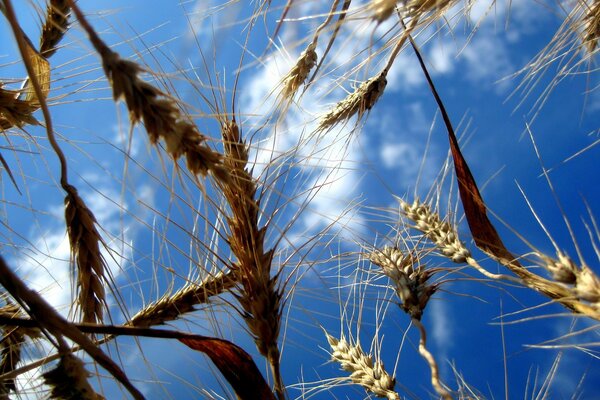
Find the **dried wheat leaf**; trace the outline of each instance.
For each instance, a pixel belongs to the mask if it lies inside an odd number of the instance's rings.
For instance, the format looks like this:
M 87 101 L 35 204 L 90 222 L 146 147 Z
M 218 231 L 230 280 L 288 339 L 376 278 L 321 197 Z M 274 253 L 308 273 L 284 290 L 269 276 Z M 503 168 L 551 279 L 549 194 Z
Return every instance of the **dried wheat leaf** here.
M 239 399 L 246 400 L 262 399 L 265 400 L 275 400 L 274 396 L 266 382 L 250 356 L 244 350 L 232 343 L 221 339 L 213 338 L 200 339 L 190 338 L 183 338 L 178 339 L 187 346 L 193 349 L 204 353 L 210 358 L 234 389 Z

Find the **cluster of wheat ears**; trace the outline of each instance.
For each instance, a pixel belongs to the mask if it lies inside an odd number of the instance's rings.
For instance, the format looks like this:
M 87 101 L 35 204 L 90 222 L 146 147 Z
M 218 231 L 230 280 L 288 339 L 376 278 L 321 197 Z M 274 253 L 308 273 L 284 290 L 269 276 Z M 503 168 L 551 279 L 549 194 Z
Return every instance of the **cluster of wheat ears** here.
M 266 21 L 278 21 L 266 30 L 271 37 L 266 50 L 280 46 L 278 34 L 292 15 L 318 21 L 286 76 L 273 85 L 274 106 L 261 118 L 262 126 L 244 126 L 245 113 L 236 110 L 238 82 L 227 88 L 217 76 L 201 95 L 213 112 L 203 116 L 220 135 L 204 134 L 162 74 L 152 75 L 145 66 L 114 51 L 93 24 L 82 0 L 47 0 L 38 44 L 28 37 L 15 10 L 15 0 L 0 0 L 0 9 L 13 37 L 0 39 L 14 44 L 26 73 L 20 88 L 0 79 L 0 128 L 6 141 L 0 152 L 4 176 L 10 179 L 11 190 L 19 190 L 14 166 L 2 156 L 17 149 L 11 146 L 11 137 L 29 136 L 29 140 L 42 140 L 27 133 L 39 128 L 58 160 L 58 184 L 64 193 L 64 221 L 70 247 L 73 297 L 70 311 L 56 310 L 42 294 L 29 286 L 8 257 L 0 258 L 0 327 L 2 331 L 0 369 L 0 398 L 32 396 L 31 390 L 23 395 L 19 377 L 35 370 L 42 383 L 34 387 L 33 395 L 61 399 L 104 399 L 100 382 L 112 378 L 133 398 L 162 397 L 143 393 L 109 345 L 124 337 L 148 337 L 167 342 L 178 341 L 206 355 L 230 388 L 224 391 L 243 399 L 287 399 L 298 382 L 286 382 L 282 371 L 295 361 L 284 356 L 282 331 L 295 323 L 288 318 L 294 291 L 300 290 L 302 276 L 320 268 L 320 261 L 307 261 L 311 249 L 326 245 L 333 252 L 331 236 L 315 235 L 299 245 L 286 236 L 299 214 L 310 208 L 310 194 L 306 200 L 281 195 L 294 178 L 288 161 L 300 155 L 300 145 L 312 139 L 311 157 L 319 157 L 319 144 L 341 127 L 358 135 L 367 115 L 385 93 L 388 75 L 400 52 L 411 52 L 418 60 L 447 129 L 453 171 L 446 170 L 445 177 L 455 182 L 469 232 L 459 231 L 455 218 L 431 195 L 427 199 L 395 197 L 397 226 L 387 245 L 361 243 L 351 258 L 371 266 L 369 270 L 378 277 L 352 285 L 374 285 L 383 292 L 394 292 L 394 301 L 419 333 L 418 352 L 427 363 L 433 398 L 480 398 L 484 397 L 461 380 L 457 386 L 442 380 L 438 360 L 427 344 L 427 326 L 422 320 L 430 301 L 454 279 L 452 274 L 472 274 L 474 283 L 531 289 L 548 301 L 563 306 L 567 314 L 590 319 L 594 328 L 600 319 L 600 277 L 583 260 L 570 258 L 556 242 L 554 255 L 535 250 L 526 255 L 509 252 L 491 221 L 483 198 L 461 150 L 450 119 L 414 40 L 418 35 L 433 31 L 468 12 L 476 0 L 382 0 L 321 2 L 316 8 L 324 12 L 301 15 L 313 2 L 303 0 L 239 2 L 251 12 L 243 22 L 247 38 L 235 38 L 242 43 Z M 219 245 L 203 245 L 204 257 L 194 260 L 194 269 L 179 288 L 172 287 L 131 313 L 108 265 L 110 245 L 92 210 L 74 184 L 63 137 L 59 137 L 52 121 L 53 56 L 63 50 L 64 37 L 74 30 L 90 45 L 116 102 L 125 105 L 132 129 L 139 124 L 158 153 L 166 155 L 163 166 L 172 165 L 175 178 L 185 176 L 206 205 L 205 210 L 192 207 Z M 316 119 L 313 130 L 300 135 L 301 141 L 261 166 L 252 155 L 261 145 L 256 132 L 267 129 L 277 131 L 292 108 L 317 81 L 331 79 L 327 58 L 336 41 L 344 41 L 344 25 L 364 21 L 375 33 L 351 74 L 374 65 L 383 66 Z M 600 34 L 600 1 L 575 0 L 565 3 L 565 21 L 548 46 L 528 65 L 524 88 L 559 55 L 569 54 L 565 69 L 595 60 Z M 341 368 L 339 383 L 354 384 L 364 396 L 393 399 L 406 398 L 392 372 L 386 368 L 377 351 L 366 352 L 352 333 L 325 331 L 322 340 L 332 362 Z M 257 351 L 255 359 L 230 339 L 197 334 L 175 323 L 209 311 L 219 299 L 253 340 Z M 301 392 L 301 398 L 334 393 L 336 385 L 321 385 Z M 291 204 L 300 206 L 282 225 L 278 210 Z M 233 7 L 238 1 L 227 1 L 206 11 L 217 14 L 219 7 Z M 384 23 L 394 28 L 378 37 L 377 28 Z M 447 260 L 431 268 L 428 257 Z M 219 398 L 213 391 L 203 390 L 198 395 Z M 268 60 L 268 51 L 254 56 L 260 61 Z M 263 370 L 256 357 L 263 357 L 269 367 Z M 349 256 L 328 254 L 329 261 Z M 259 68 L 261 63 L 248 62 L 249 67 Z M 292 256 L 282 249 L 292 247 Z M 45 349 L 43 354 L 27 349 Z M 491 272 L 499 266 L 505 271 Z

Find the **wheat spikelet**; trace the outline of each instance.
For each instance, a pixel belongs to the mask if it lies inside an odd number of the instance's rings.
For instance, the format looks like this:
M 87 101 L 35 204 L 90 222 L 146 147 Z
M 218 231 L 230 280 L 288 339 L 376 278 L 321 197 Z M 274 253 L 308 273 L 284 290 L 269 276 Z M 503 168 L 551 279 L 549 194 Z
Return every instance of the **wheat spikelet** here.
M 40 337 L 40 329 L 34 328 L 12 327 L 2 326 L 3 334 L 0 344 L 1 348 L 0 358 L 0 375 L 14 371 L 21 358 L 22 347 L 24 346 L 26 336 L 32 339 L 36 339 Z M 23 313 L 20 307 L 6 299 L 6 304 L 0 307 L 0 315 L 11 318 L 16 317 L 22 317 Z M 13 377 L 1 380 L 0 385 L 7 395 L 11 391 L 17 391 Z
M 319 122 L 318 130 L 323 131 L 333 127 L 339 123 L 346 121 L 356 114 L 361 118 L 364 113 L 372 108 L 383 93 L 387 83 L 386 77 L 387 75 L 387 70 L 384 71 L 364 82 L 359 85 L 354 92 L 338 103 L 333 109 L 323 116 Z
M 318 57 L 316 51 L 317 41 L 313 40 L 301 54 L 293 68 L 291 69 L 283 80 L 283 86 L 282 93 L 285 98 L 292 98 L 298 89 L 306 80 L 310 72 L 317 62 Z
M 368 7 L 369 10 L 372 14 L 372 18 L 378 22 L 382 22 L 388 19 L 393 13 L 396 7 L 397 0 L 371 0 Z
M 162 91 L 148 83 L 141 80 L 138 75 L 144 70 L 137 64 L 128 60 L 124 60 L 104 43 L 89 24 L 77 6 L 70 0 L 68 0 L 79 21 L 87 33 L 94 47 L 101 57 L 104 71 L 112 87 L 114 100 L 124 100 L 129 112 L 132 123 L 143 122 L 152 144 L 156 144 L 161 137 L 165 141 L 168 153 L 176 160 L 185 154 L 187 166 L 192 174 L 205 176 L 210 170 L 219 180 L 227 180 L 227 174 L 222 165 L 222 158 L 219 153 L 209 148 L 206 144 L 206 137 L 199 132 L 198 128 L 185 117 L 174 100 Z
M 583 32 L 583 44 L 584 46 L 590 54 L 594 52 L 598 45 L 598 41 L 600 38 L 600 2 L 596 0 L 589 6 L 586 1 L 580 1 L 583 12 L 582 22 Z
M 442 254 L 457 263 L 464 263 L 471 256 L 470 252 L 459 238 L 458 234 L 455 229 L 450 223 L 441 220 L 440 215 L 432 211 L 429 205 L 425 203 L 421 203 L 419 199 L 415 199 L 412 205 L 399 198 L 398 199 L 402 212 L 406 217 L 415 223 L 414 227 L 425 234 L 431 241 L 435 243 Z
M 418 18 L 430 12 L 434 12 L 434 17 L 441 16 L 445 10 L 449 8 L 457 2 L 457 0 L 409 0 L 404 2 L 403 9 L 404 13 L 413 18 L 417 17 Z
M 359 343 L 353 345 L 345 340 L 343 336 L 339 340 L 325 332 L 327 339 L 332 351 L 331 357 L 334 362 L 338 362 L 343 370 L 350 373 L 350 378 L 353 383 L 360 385 L 368 392 L 380 398 L 386 398 L 390 400 L 400 400 L 399 394 L 394 391 L 395 383 L 395 378 L 389 375 L 385 369 L 383 363 L 378 359 L 374 362 L 372 356 L 365 353 L 362 349 Z
M 105 303 L 105 291 L 103 281 L 106 281 L 105 273 L 106 269 L 105 261 L 100 251 L 99 245 L 102 240 L 96 228 L 96 220 L 92 212 L 85 204 L 73 186 L 68 185 L 64 188 L 67 192 L 65 199 L 65 218 L 71 249 L 72 260 L 77 267 L 78 304 L 81 310 L 83 322 L 100 323 L 103 319 L 103 314 Z
M 161 325 L 178 319 L 185 314 L 194 311 L 196 305 L 207 303 L 211 297 L 218 295 L 232 288 L 236 283 L 229 274 L 221 272 L 198 283 L 190 282 L 172 295 L 166 295 L 157 301 L 149 304 L 131 318 L 127 325 L 138 327 L 147 327 Z
M 96 393 L 89 383 L 87 378 L 91 375 L 85 369 L 83 362 L 78 358 L 71 354 L 67 354 L 62 356 L 56 367 L 42 375 L 46 384 L 51 387 L 50 397 L 54 399 L 69 400 L 100 400 L 105 398 Z
M 600 280 L 593 270 L 584 264 L 580 267 L 576 265 L 574 261 L 569 256 L 563 252 L 557 250 L 557 258 L 553 258 L 543 254 L 537 254 L 543 261 L 543 267 L 547 269 L 551 274 L 553 279 L 572 288 L 575 296 L 580 299 L 594 304 L 594 306 L 600 311 Z
M 231 216 L 226 218 L 230 231 L 228 238 L 230 247 L 237 260 L 231 267 L 239 286 L 236 296 L 243 310 L 243 317 L 259 351 L 270 362 L 275 382 L 275 390 L 280 398 L 284 398 L 284 388 L 279 369 L 280 355 L 277 343 L 280 329 L 281 311 L 281 293 L 278 288 L 277 277 L 270 277 L 274 249 L 264 250 L 266 227 L 259 227 L 258 223 L 260 207 L 259 203 L 255 198 L 257 190 L 257 183 L 247 168 L 248 158 L 248 145 L 242 140 L 240 128 L 235 119 L 222 121 L 221 128 L 224 146 L 224 165 L 228 170 L 230 182 L 221 184 L 221 188 L 231 210 Z
M 62 39 L 69 26 L 68 19 L 70 8 L 67 0 L 49 0 L 47 7 L 46 16 L 40 38 L 39 50 L 42 55 L 47 58 L 51 57 L 56 52 L 58 44 Z
M 390 278 L 394 285 L 395 292 L 401 301 L 400 308 L 413 318 L 420 320 L 424 310 L 430 298 L 438 288 L 438 285 L 430 285 L 426 282 L 439 270 L 433 269 L 425 269 L 424 265 L 418 264 L 415 268 L 415 264 L 419 263 L 418 257 L 411 254 L 406 254 L 396 247 L 391 247 L 387 246 L 380 250 L 376 249 L 368 255 L 370 261 L 382 268 L 384 274 Z
M 18 98 L 19 92 L 3 89 L 0 83 L 0 130 L 3 131 L 13 127 L 20 127 L 26 124 L 38 125 L 38 121 L 31 115 L 38 109 L 37 105 L 28 100 L 21 100 Z

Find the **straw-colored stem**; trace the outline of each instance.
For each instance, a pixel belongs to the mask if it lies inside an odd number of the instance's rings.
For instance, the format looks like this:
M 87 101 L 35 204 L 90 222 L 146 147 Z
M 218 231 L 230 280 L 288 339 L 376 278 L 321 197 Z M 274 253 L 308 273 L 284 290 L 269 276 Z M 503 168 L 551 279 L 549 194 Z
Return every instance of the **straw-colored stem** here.
M 428 350 L 426 346 L 427 342 L 426 330 L 421 322 L 413 317 L 412 323 L 418 327 L 420 334 L 419 348 L 419 352 L 428 364 L 431 372 L 431 381 L 432 385 L 436 391 L 443 399 L 447 400 L 451 400 L 454 398 L 449 391 L 445 387 L 441 381 L 439 375 L 439 369 L 436 361 L 432 354 Z

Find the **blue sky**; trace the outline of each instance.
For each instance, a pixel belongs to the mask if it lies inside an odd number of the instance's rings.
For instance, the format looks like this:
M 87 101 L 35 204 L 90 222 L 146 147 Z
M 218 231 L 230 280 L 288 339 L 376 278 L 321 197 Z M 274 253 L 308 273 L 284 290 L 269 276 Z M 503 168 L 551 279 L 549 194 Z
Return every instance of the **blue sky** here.
M 268 240 L 275 242 L 300 207 L 306 206 L 280 243 L 276 263 L 291 257 L 286 268 L 298 267 L 299 282 L 289 287 L 282 331 L 283 373 L 291 398 L 366 398 L 361 387 L 337 385 L 330 390 L 312 391 L 345 373 L 330 362 L 323 327 L 330 335 L 357 335 L 364 349 L 380 350 L 385 366 L 396 375 L 399 392 L 407 398 L 426 398 L 431 392 L 428 369 L 416 349 L 418 334 L 398 307 L 385 283 L 357 253 L 365 246 L 392 244 L 399 220 L 394 196 L 426 196 L 448 155 L 448 141 L 435 104 L 410 47 L 396 58 L 384 95 L 355 131 L 354 119 L 317 140 L 310 136 L 320 116 L 356 85 L 378 71 L 386 57 L 376 56 L 355 74 L 347 71 L 368 57 L 368 46 L 376 38 L 399 30 L 391 20 L 377 26 L 365 18 L 364 3 L 356 1 L 320 77 L 278 123 L 261 128 L 265 115 L 272 115 L 273 91 L 304 48 L 303 39 L 321 23 L 322 3 L 304 0 L 293 10 L 268 55 L 264 55 L 266 26 L 272 32 L 281 10 L 281 1 L 251 32 L 238 87 L 236 108 L 247 139 L 252 138 L 255 176 L 268 177 L 272 190 L 262 207 L 277 211 Z M 555 4 L 551 11 L 534 2 L 498 2 L 492 7 L 484 0 L 476 3 L 469 17 L 449 18 L 452 29 L 437 23 L 420 34 L 418 42 L 463 144 L 463 151 L 491 211 L 509 226 L 494 220 L 509 249 L 521 255 L 533 250 L 512 233 L 516 230 L 538 249 L 552 255 L 552 245 L 528 208 L 520 187 L 560 248 L 575 257 L 576 251 L 525 128 L 528 124 L 545 164 L 587 264 L 599 272 L 598 258 L 586 229 L 592 222 L 585 203 L 597 214 L 599 205 L 598 111 L 600 107 L 597 72 L 567 75 L 539 108 L 536 103 L 561 64 L 556 61 L 528 96 L 517 89 L 524 76 L 517 74 L 547 44 L 560 25 Z M 130 314 L 195 273 L 197 260 L 208 261 L 205 247 L 214 241 L 203 218 L 214 222 L 214 214 L 189 177 L 177 178 L 169 158 L 148 145 L 143 127 L 130 130 L 125 107 L 113 104 L 98 59 L 76 25 L 62 42 L 65 46 L 53 58 L 52 112 L 56 129 L 68 154 L 71 179 L 96 215 L 112 251 L 106 258 Z M 487 398 L 534 398 L 557 356 L 561 359 L 548 398 L 571 398 L 583 375 L 580 398 L 600 398 L 598 352 L 526 348 L 594 324 L 562 314 L 563 308 L 551 305 L 527 310 L 547 301 L 527 290 L 496 286 L 455 273 L 429 303 L 423 319 L 445 383 L 456 388 L 452 365 Z M 224 85 L 227 111 L 245 37 L 245 21 L 252 8 L 241 1 L 219 8 L 220 1 L 149 2 L 128 0 L 115 5 L 110 1 L 80 2 L 95 28 L 121 55 L 143 60 L 150 70 L 167 78 L 195 118 L 201 131 L 214 136 L 217 131 L 210 109 L 200 95 L 211 97 L 210 85 Z M 29 152 L 2 152 L 16 176 L 23 195 L 17 193 L 8 179 L 3 179 L 2 235 L 4 255 L 23 277 L 66 315 L 70 301 L 68 241 L 63 226 L 62 193 L 57 184 L 58 165 L 40 129 L 27 127 L 34 140 L 10 136 L 11 144 Z M 233 398 L 232 392 L 217 377 L 206 359 L 183 346 L 154 340 L 120 340 L 117 350 L 124 368 L 149 398 Z M 227 298 L 175 325 L 179 329 L 229 338 L 251 353 L 260 369 L 265 367 Z M 15 47 L 9 39 L 0 41 L 0 77 L 23 78 Z M 30 2 L 18 2 L 19 18 L 30 36 L 37 35 L 38 18 Z M 301 142 L 280 180 L 266 166 L 275 155 L 284 154 Z M 598 342 L 597 327 L 571 340 L 576 343 Z M 456 202 L 456 187 L 443 185 L 441 203 Z M 125 397 L 108 380 L 101 381 L 109 399 Z M 501 330 L 500 321 L 514 321 L 540 315 L 556 315 L 507 325 Z M 458 229 L 470 248 L 474 249 L 465 223 Z M 117 323 L 123 320 L 114 297 L 111 314 Z M 431 257 L 430 265 L 455 267 L 443 259 Z M 506 395 L 502 334 L 505 346 L 508 390 Z M 6 24 L 0 24 L 0 38 L 11 37 Z M 311 251 L 297 250 L 305 242 L 316 243 Z M 570 157 L 588 146 L 593 147 L 576 158 Z M 484 260 L 492 272 L 501 267 Z M 321 39 L 317 52 L 321 54 L 326 41 Z

